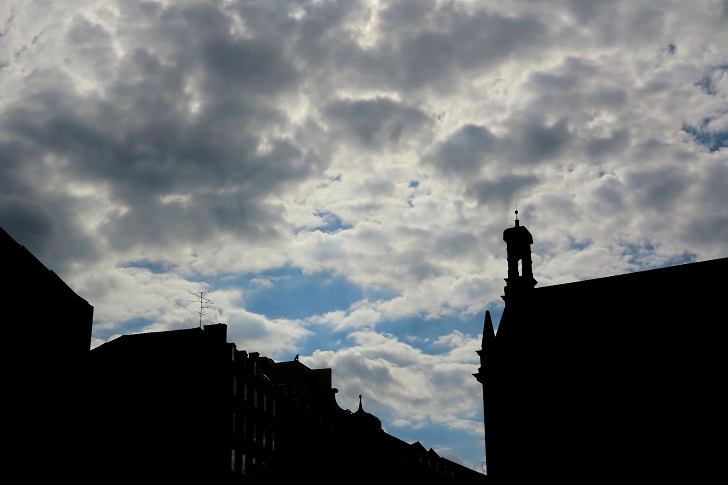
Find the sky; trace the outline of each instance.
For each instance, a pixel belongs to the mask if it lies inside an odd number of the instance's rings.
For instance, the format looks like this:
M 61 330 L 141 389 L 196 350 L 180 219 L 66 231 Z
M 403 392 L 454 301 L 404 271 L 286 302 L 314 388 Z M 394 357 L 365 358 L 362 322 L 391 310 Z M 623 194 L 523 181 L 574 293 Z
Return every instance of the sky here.
M 379 417 L 386 432 L 480 471 L 484 465 L 482 393 L 474 378 L 485 310 L 499 322 L 507 267 L 503 230 L 513 225 L 514 209 L 533 236 L 533 276 L 543 286 L 728 256 L 728 0 L 511 0 L 249 0 L 7 0 L 0 3 L 0 225 L 94 307 L 92 349 L 123 334 L 180 329 L 221 322 L 228 324 L 228 341 L 281 362 L 299 358 L 310 368 L 332 368 L 339 406 L 355 410 L 361 393 L 365 409 Z M 558 301 L 554 303 L 543 323 L 558 325 Z M 198 292 L 213 302 L 199 315 Z M 619 301 L 604 301 L 604 308 L 619 314 Z

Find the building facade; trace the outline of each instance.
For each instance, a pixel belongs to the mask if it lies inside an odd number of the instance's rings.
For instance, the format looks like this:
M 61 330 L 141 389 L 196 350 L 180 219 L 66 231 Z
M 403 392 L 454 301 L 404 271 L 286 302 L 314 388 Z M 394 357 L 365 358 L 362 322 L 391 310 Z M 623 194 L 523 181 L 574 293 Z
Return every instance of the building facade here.
M 496 334 L 490 314 L 486 312 L 478 373 L 474 374 L 483 387 L 485 442 L 488 477 L 493 484 L 527 484 L 548 479 L 564 483 L 617 482 L 638 480 L 654 482 L 665 480 L 699 484 L 723 473 L 718 467 L 721 455 L 715 439 L 724 432 L 722 385 L 725 380 L 726 359 L 721 336 L 725 321 L 725 286 L 722 280 L 728 272 L 728 258 L 681 265 L 536 289 L 531 260 L 532 235 L 516 220 L 515 226 L 506 230 L 503 238 L 507 246 L 507 274 L 504 298 L 505 306 Z
M 71 474 L 85 466 L 83 422 L 86 414 L 86 373 L 94 308 L 67 285 L 56 273 L 49 269 L 26 248 L 0 227 L 0 250 L 5 258 L 2 267 L 4 307 L 0 317 L 4 335 L 3 344 L 3 361 L 4 411 L 7 418 L 3 428 L 3 436 L 7 446 L 4 454 L 7 474 L 20 480 L 43 479 Z M 67 436 L 75 435 L 79 439 L 72 443 L 67 442 Z M 43 467 L 38 467 L 38 454 L 43 454 Z
M 409 444 L 384 432 L 379 419 L 363 410 L 362 399 L 356 412 L 340 408 L 336 401 L 331 369 L 310 369 L 297 359 L 287 362 L 277 362 L 253 352 L 249 353 L 227 342 L 227 325 L 217 324 L 199 328 L 122 336 L 91 350 L 91 366 L 93 370 L 92 414 L 93 446 L 90 455 L 93 473 L 99 480 L 108 475 L 117 480 L 203 481 L 207 483 L 256 483 L 269 484 L 297 482 L 326 484 L 352 480 L 404 480 L 430 484 L 450 483 L 467 484 L 483 483 L 484 475 L 441 457 L 433 449 L 425 450 L 420 443 Z

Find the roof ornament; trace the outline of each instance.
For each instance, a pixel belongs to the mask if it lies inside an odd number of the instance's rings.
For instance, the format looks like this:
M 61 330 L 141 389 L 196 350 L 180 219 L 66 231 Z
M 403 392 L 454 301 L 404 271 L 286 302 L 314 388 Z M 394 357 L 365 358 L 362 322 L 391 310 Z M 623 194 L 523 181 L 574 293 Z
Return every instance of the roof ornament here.
M 203 296 L 211 291 L 208 290 L 204 291 L 199 289 L 197 293 L 194 293 L 188 290 L 188 293 L 192 294 L 198 299 L 199 299 L 200 307 L 199 311 L 195 311 L 199 316 L 199 328 L 202 328 L 202 316 L 208 313 L 204 312 L 204 310 L 210 308 L 215 303 L 207 297 Z M 188 300 L 186 301 L 196 303 L 197 300 Z
M 519 222 L 518 215 L 517 205 L 516 204 L 515 217 L 515 226 L 519 226 Z

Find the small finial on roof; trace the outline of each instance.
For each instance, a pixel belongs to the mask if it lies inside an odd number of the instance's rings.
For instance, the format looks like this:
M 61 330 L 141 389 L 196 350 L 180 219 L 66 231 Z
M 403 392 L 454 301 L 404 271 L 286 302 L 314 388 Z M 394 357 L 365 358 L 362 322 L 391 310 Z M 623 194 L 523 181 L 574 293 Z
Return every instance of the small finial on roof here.
M 518 226 L 519 226 L 518 213 L 517 206 L 516 204 L 515 217 L 516 217 L 515 221 L 515 225 Z
M 363 410 L 362 403 L 362 396 L 363 395 L 359 394 L 359 410 Z

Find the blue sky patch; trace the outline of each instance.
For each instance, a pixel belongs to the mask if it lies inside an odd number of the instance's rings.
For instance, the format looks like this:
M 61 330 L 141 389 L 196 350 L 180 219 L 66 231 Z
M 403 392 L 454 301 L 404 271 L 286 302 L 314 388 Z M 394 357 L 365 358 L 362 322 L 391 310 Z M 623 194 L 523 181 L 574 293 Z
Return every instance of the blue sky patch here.
M 314 351 L 318 350 L 333 351 L 337 351 L 346 348 L 351 347 L 352 343 L 351 339 L 347 339 L 352 329 L 334 330 L 325 325 L 318 325 L 314 328 L 310 328 L 315 332 L 297 342 L 298 348 L 297 352 L 302 355 L 312 355 Z
M 326 233 L 335 233 L 344 230 L 352 228 L 352 226 L 350 225 L 343 224 L 341 218 L 337 215 L 331 212 L 327 211 L 316 211 L 315 215 L 323 220 L 323 224 L 315 227 L 314 229 Z
M 622 255 L 627 255 L 629 264 L 636 266 L 635 271 L 641 271 L 695 262 L 697 258 L 696 254 L 685 251 L 683 253 L 665 258 L 655 256 L 656 246 L 650 241 L 644 241 L 640 243 L 621 242 L 622 249 L 623 247 Z
M 169 270 L 168 266 L 162 263 L 146 260 L 137 260 L 126 263 L 124 267 L 131 268 L 141 268 L 146 269 L 155 274 L 166 274 Z
M 475 315 L 465 315 L 460 318 L 452 315 L 434 319 L 428 319 L 421 317 L 414 317 L 382 322 L 376 326 L 377 331 L 392 334 L 399 340 L 421 349 L 425 352 L 432 355 L 446 354 L 452 350 L 450 347 L 436 344 L 438 338 L 458 331 L 466 335 L 475 336 L 482 332 L 485 310 Z M 496 313 L 491 311 L 494 327 L 500 320 L 501 312 Z M 412 338 L 416 339 L 416 343 L 412 342 Z M 478 349 L 474 347 L 473 352 Z
M 712 95 L 717 95 L 717 90 L 713 78 L 713 73 L 724 71 L 728 71 L 728 65 L 722 65 L 714 68 L 711 73 L 705 76 L 694 84 L 699 87 L 707 94 Z
M 592 242 L 589 238 L 579 241 L 578 241 L 574 238 L 572 236 L 568 236 L 569 242 L 569 249 L 581 250 L 585 249 L 592 244 Z
M 305 275 L 300 268 L 283 267 L 252 275 L 223 278 L 213 284 L 213 288 L 229 287 L 242 288 L 244 298 L 243 305 L 249 311 L 264 315 L 269 318 L 303 319 L 315 315 L 323 314 L 333 311 L 345 311 L 354 303 L 363 299 L 375 300 L 391 298 L 393 293 L 387 290 L 362 288 L 350 282 L 345 278 L 330 272 L 321 272 Z
M 704 146 L 707 147 L 710 152 L 714 152 L 728 146 L 728 130 L 720 131 L 709 130 L 709 124 L 711 120 L 709 118 L 705 118 L 699 128 L 688 125 L 683 125 L 683 131 L 693 136 L 695 142 Z
M 385 431 L 409 443 L 419 442 L 427 451 L 432 447 L 439 456 L 464 464 L 465 458 L 473 455 L 473 449 L 482 449 L 482 461 L 486 461 L 482 435 L 466 430 L 448 427 L 442 424 L 430 423 L 419 428 L 405 426 L 397 427 L 386 424 L 392 420 L 392 414 L 383 410 L 375 410 L 369 409 L 364 401 L 364 410 L 372 413 L 382 420 Z M 482 417 L 478 416 L 472 420 L 482 425 Z M 470 464 L 479 469 L 483 462 Z M 444 448 L 444 443 L 450 446 L 449 450 Z M 340 406 L 346 408 L 345 403 L 339 403 Z

